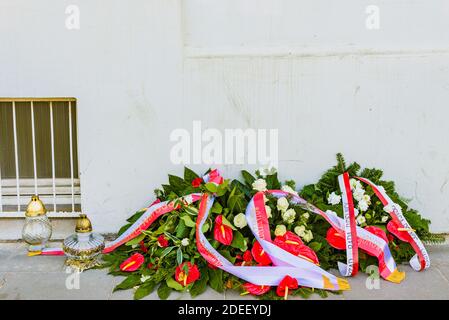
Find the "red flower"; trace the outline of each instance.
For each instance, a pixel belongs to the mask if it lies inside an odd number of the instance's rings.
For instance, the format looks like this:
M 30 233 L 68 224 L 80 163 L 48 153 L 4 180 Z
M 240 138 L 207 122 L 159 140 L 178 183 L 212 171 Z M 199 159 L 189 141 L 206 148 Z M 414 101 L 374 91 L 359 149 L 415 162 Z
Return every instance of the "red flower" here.
M 329 228 L 326 235 L 326 239 L 329 244 L 333 247 L 337 249 L 343 250 L 346 249 L 346 244 L 345 240 L 344 235 L 340 234 L 335 228 L 331 227 L 332 228 Z
M 381 238 L 387 242 L 388 244 L 388 239 L 386 234 L 385 231 L 378 227 L 374 226 L 368 226 L 364 228 L 364 229 L 373 234 Z
M 200 278 L 200 273 L 198 267 L 194 264 L 189 263 L 191 262 L 185 262 L 178 266 L 175 271 L 175 280 L 179 283 L 184 286 L 186 286 L 189 284 L 194 282 Z
M 162 247 L 163 248 L 167 247 L 169 243 L 168 244 L 168 239 L 167 239 L 162 235 L 157 238 L 158 246 Z
M 153 267 L 156 271 L 157 267 L 155 268 L 154 264 L 150 262 L 149 264 L 148 262 L 147 268 L 149 269 L 153 269 Z
M 274 241 L 274 245 L 275 244 L 285 250 L 292 254 L 303 258 L 315 264 L 319 265 L 319 261 L 317 255 L 312 249 L 305 245 L 303 243 L 299 236 L 289 231 L 288 231 L 282 236 L 277 236 Z
M 148 250 L 145 245 L 144 241 L 143 240 L 139 242 L 140 246 L 140 249 L 145 253 L 149 252 L 148 251 Z
M 193 179 L 192 183 L 191 183 L 193 187 L 198 188 L 201 184 L 203 181 L 203 179 L 199 177 L 194 179 Z
M 388 232 L 387 237 L 389 241 L 390 242 L 394 242 L 394 238 L 392 234 L 390 232 L 389 234 Z
M 250 251 L 251 250 L 246 250 L 243 255 L 243 260 L 246 262 L 251 262 L 252 260 L 252 255 Z
M 412 241 L 411 237 L 405 229 L 400 228 L 398 224 L 393 220 L 390 220 L 387 225 L 387 230 L 395 236 L 402 241 L 406 242 L 410 242 Z
M 270 290 L 271 288 L 270 286 L 264 285 L 257 285 L 250 283 L 247 283 L 243 284 L 243 286 L 246 290 L 249 293 L 253 295 L 260 295 L 264 294 Z
M 130 272 L 135 271 L 142 265 L 144 261 L 144 257 L 143 255 L 139 253 L 135 253 L 127 259 L 120 265 L 120 269 L 121 271 Z
M 214 233 L 214 239 L 219 242 L 225 245 L 229 245 L 232 243 L 233 237 L 233 233 L 232 228 L 224 224 L 223 223 L 223 217 L 222 215 L 218 215 L 215 220 Z
M 266 252 L 264 250 L 258 241 L 255 241 L 255 242 L 251 250 L 252 255 L 255 261 L 261 265 L 264 266 L 271 264 L 272 262 L 270 258 Z
M 297 279 L 291 277 L 287 275 L 288 276 L 285 276 L 279 284 L 276 291 L 277 295 L 282 297 L 286 300 L 288 296 L 289 289 L 293 289 L 293 290 L 298 288 L 298 283 Z

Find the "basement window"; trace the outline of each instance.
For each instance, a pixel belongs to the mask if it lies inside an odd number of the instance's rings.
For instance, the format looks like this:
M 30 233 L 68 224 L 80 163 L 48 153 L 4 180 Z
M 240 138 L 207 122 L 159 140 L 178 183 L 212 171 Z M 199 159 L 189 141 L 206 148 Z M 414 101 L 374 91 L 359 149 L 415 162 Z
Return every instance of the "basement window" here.
M 51 215 L 62 216 L 73 214 L 81 211 L 79 170 L 78 161 L 77 124 L 76 99 L 72 98 L 0 98 L 0 217 L 22 217 L 32 194 L 38 194 Z

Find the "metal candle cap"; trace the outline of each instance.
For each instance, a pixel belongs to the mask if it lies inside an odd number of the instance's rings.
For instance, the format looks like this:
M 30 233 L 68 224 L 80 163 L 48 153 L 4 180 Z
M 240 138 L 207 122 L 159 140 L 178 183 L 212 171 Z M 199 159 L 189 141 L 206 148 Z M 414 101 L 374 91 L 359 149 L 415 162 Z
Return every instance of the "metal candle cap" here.
M 92 232 L 92 225 L 90 220 L 88 219 L 86 214 L 80 214 L 80 215 L 76 223 L 76 225 L 75 232 L 80 233 L 85 233 Z
M 32 195 L 31 200 L 28 204 L 25 214 L 28 217 L 34 217 L 42 215 L 45 215 L 47 211 L 42 201 L 40 200 L 38 195 Z

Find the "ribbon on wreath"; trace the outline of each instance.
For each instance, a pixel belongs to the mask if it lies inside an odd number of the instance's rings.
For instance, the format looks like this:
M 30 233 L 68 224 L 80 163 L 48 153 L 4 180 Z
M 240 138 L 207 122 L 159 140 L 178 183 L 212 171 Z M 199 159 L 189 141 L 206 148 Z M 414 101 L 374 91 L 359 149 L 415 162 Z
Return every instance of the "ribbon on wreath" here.
M 251 283 L 258 285 L 278 285 L 283 278 L 287 275 L 297 280 L 300 285 L 309 287 L 333 290 L 346 290 L 350 288 L 348 282 L 325 271 L 305 257 L 294 255 L 275 244 L 271 239 L 268 218 L 265 210 L 264 193 L 258 191 L 250 201 L 246 210 L 246 217 L 248 224 L 256 239 L 273 262 L 273 266 L 235 266 L 213 248 L 201 230 L 207 218 L 214 201 L 214 196 L 198 193 L 194 193 L 174 201 L 155 202 L 145 209 L 145 213 L 115 240 L 107 244 L 103 253 L 108 253 L 139 235 L 161 216 L 172 211 L 180 208 L 180 201 L 187 205 L 201 200 L 200 207 L 196 223 L 196 239 L 198 251 L 207 262 Z M 339 177 L 340 186 L 344 187 L 343 198 L 344 220 L 331 211 L 324 212 L 295 194 L 280 190 L 269 190 L 265 193 L 278 197 L 291 196 L 291 201 L 307 211 L 322 216 L 332 227 L 339 236 L 344 237 L 348 256 L 346 265 L 339 263 L 339 269 L 343 275 L 354 275 L 357 271 L 357 249 L 359 248 L 378 258 L 379 262 L 380 275 L 386 280 L 397 283 L 401 282 L 406 274 L 398 271 L 388 246 L 388 242 L 381 237 L 355 225 L 354 207 L 349 182 L 349 175 L 345 174 Z M 368 180 L 363 178 L 357 178 L 370 185 L 386 207 L 391 206 L 390 212 L 394 223 L 401 227 L 396 229 L 396 234 L 411 243 L 417 254 L 410 262 L 415 270 L 421 270 L 431 265 L 427 252 L 419 239 L 412 230 L 400 211 L 386 194 L 382 187 L 378 187 Z M 222 183 L 223 179 L 216 169 L 203 177 L 204 182 L 211 182 L 218 185 Z M 57 248 L 47 248 L 42 251 L 41 255 L 55 255 L 64 254 L 62 250 Z

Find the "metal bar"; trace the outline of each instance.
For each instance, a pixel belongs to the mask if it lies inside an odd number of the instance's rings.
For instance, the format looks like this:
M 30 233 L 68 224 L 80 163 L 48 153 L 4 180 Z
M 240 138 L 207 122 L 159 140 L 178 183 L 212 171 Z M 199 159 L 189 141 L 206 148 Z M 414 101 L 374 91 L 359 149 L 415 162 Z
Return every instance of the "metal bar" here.
M 52 165 L 52 179 L 53 199 L 53 211 L 56 212 L 56 191 L 55 166 L 55 162 L 54 141 L 54 135 L 53 114 L 53 108 L 51 100 L 50 103 L 50 121 L 51 141 L 51 145 Z
M 13 102 L 13 122 L 14 142 L 15 163 L 16 178 L 16 182 L 17 200 L 17 209 L 20 213 L 20 182 L 19 169 L 18 148 L 17 134 L 16 117 L 16 106 L 14 100 Z
M 28 102 L 32 101 L 35 102 L 41 101 L 46 102 L 59 102 L 76 101 L 76 98 L 70 97 L 50 98 L 31 98 L 25 97 L 21 98 L 1 97 L 0 98 L 0 102 Z
M 32 134 L 32 138 L 33 158 L 33 162 L 34 178 L 34 182 L 35 194 L 38 194 L 37 172 L 37 165 L 36 152 L 35 133 L 35 129 L 34 110 L 34 103 L 35 102 L 31 101 L 31 114 Z
M 76 211 L 75 210 L 74 195 L 74 173 L 73 154 L 73 145 L 72 126 L 72 113 L 71 115 L 72 109 L 72 104 L 69 100 L 69 138 L 70 146 L 69 144 L 70 150 L 70 163 L 71 183 L 72 205 L 72 212 Z

